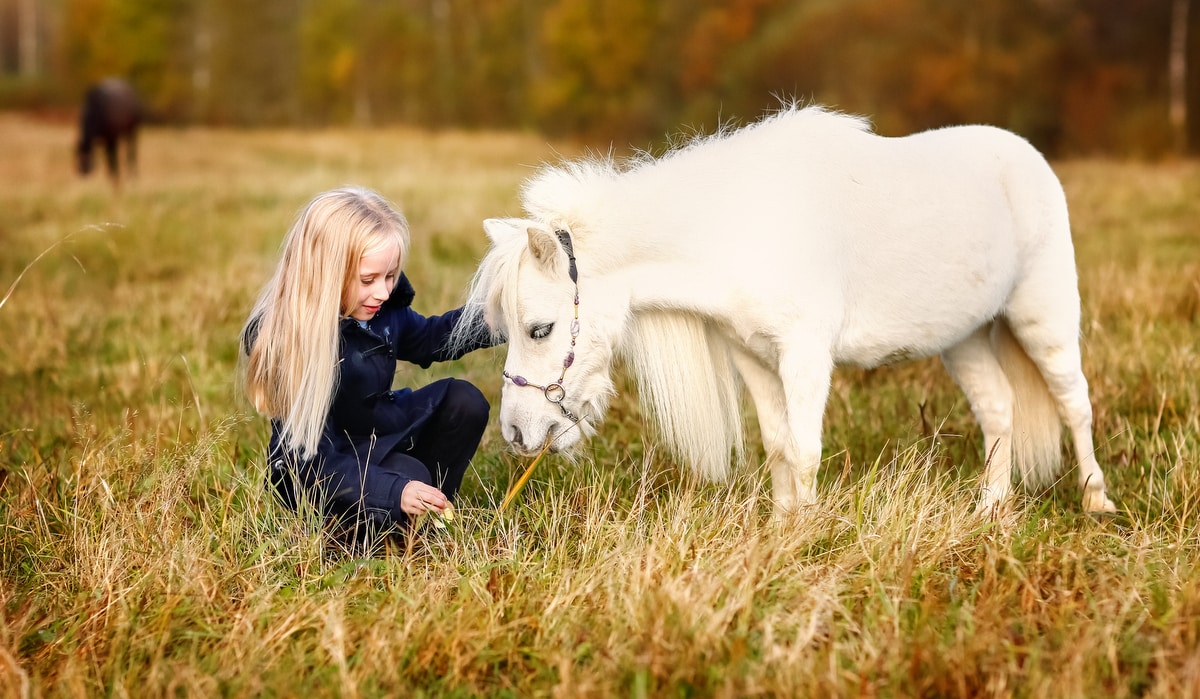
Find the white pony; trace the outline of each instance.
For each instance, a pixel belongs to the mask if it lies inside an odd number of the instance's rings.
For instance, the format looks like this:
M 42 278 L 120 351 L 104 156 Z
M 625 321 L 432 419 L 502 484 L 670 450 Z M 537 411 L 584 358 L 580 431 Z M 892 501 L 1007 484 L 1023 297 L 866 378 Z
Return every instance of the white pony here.
M 700 473 L 719 481 L 742 452 L 741 385 L 749 391 L 760 420 L 777 513 L 813 502 L 822 448 L 822 420 L 834 365 L 872 366 L 937 354 L 964 392 L 983 431 L 987 458 L 980 508 L 999 506 L 1010 493 L 1014 458 L 1026 484 L 1051 482 L 1061 467 L 1061 416 L 1072 432 L 1086 510 L 1113 511 L 1091 441 L 1092 413 L 1079 350 L 1080 302 L 1064 191 L 1045 159 L 1026 140 L 998 128 L 962 125 L 892 139 L 873 134 L 865 120 L 815 107 L 792 107 L 745 128 L 698 139 L 659 158 L 643 157 L 621 167 L 609 159 L 588 159 L 542 168 L 522 189 L 528 219 L 489 219 L 483 224 L 492 243 L 473 280 L 462 328 L 481 318 L 508 342 L 500 414 L 502 436 L 522 455 L 568 449 L 595 431 L 614 389 L 610 375 L 614 358 L 624 359 L 638 380 L 640 396 L 674 453 Z

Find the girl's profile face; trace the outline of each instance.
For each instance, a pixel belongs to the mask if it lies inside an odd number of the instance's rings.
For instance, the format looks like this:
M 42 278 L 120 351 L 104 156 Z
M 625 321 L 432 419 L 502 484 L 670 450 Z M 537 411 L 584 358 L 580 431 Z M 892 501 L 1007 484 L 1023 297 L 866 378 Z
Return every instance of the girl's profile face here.
M 350 280 L 346 296 L 348 308 L 346 315 L 360 321 L 371 320 L 379 311 L 381 306 L 389 297 L 398 276 L 400 257 L 399 245 L 393 239 L 381 246 L 368 250 L 360 259 L 357 277 Z

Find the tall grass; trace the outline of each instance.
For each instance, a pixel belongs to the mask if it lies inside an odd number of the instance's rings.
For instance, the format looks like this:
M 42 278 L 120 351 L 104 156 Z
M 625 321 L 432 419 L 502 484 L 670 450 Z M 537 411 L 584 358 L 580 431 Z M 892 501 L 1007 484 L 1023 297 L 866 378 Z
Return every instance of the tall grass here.
M 237 333 L 295 211 L 317 191 L 352 182 L 377 188 L 404 208 L 414 228 L 413 277 L 419 309 L 432 313 L 457 304 L 484 244 L 480 218 L 517 214 L 516 187 L 532 166 L 556 153 L 532 136 L 404 131 L 249 132 L 150 130 L 139 177 L 116 195 L 100 178 L 81 182 L 70 172 L 70 129 L 0 115 L 0 292 L 42 251 L 0 311 L 0 697 L 57 696 L 1200 696 L 1200 382 L 1196 343 L 1200 308 L 1200 167 L 1193 163 L 1159 165 L 1094 161 L 1058 164 L 1072 204 L 1085 309 L 1085 369 L 1092 382 L 1099 455 L 1123 514 L 1099 519 L 1080 512 L 1072 473 L 1047 492 L 1023 494 L 998 520 L 979 519 L 971 512 L 982 460 L 979 432 L 962 397 L 933 360 L 876 371 L 838 371 L 830 400 L 820 505 L 787 522 L 771 519 L 766 474 L 749 468 L 724 487 L 697 482 L 658 450 L 628 382 L 580 464 L 546 459 L 515 506 L 501 516 L 495 507 L 522 468 L 491 426 L 462 494 L 459 520 L 367 560 L 343 555 L 324 544 L 316 517 L 283 510 L 262 488 L 265 427 L 232 392 Z M 402 368 L 397 381 L 411 386 L 451 373 L 475 381 L 496 405 L 503 349 L 428 370 Z

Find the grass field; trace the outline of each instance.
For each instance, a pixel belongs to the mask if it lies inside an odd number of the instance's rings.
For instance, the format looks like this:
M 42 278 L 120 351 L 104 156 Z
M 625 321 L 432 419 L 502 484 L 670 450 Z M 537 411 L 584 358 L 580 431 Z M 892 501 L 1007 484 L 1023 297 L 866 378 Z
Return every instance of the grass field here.
M 525 462 L 505 453 L 497 427 L 490 426 L 459 503 L 460 521 L 372 560 L 353 559 L 326 551 L 314 518 L 285 512 L 261 488 L 266 427 L 233 391 L 237 333 L 296 210 L 317 191 L 351 182 L 375 187 L 402 207 L 415 230 L 410 267 L 420 311 L 435 312 L 457 305 L 484 245 L 481 218 L 518 214 L 517 187 L 534 165 L 560 152 L 533 136 L 389 131 L 247 132 L 154 129 L 145 134 L 140 176 L 117 196 L 100 177 L 81 182 L 70 170 L 71 128 L 0 114 L 0 510 L 0 697 L 59 696 L 563 696 L 1200 697 L 1200 279 L 1200 164 L 1057 162 L 1072 205 L 1084 305 L 1085 369 L 1092 383 L 1098 455 L 1122 514 L 1098 519 L 1081 512 L 1073 471 L 1048 492 L 1024 494 L 996 521 L 972 515 L 983 447 L 965 400 L 933 359 L 876 371 L 838 371 L 828 406 L 820 505 L 785 523 L 772 522 L 765 474 L 743 467 L 729 486 L 698 483 L 656 447 L 627 379 L 604 427 L 576 465 L 554 456 L 543 462 L 516 506 L 500 516 L 495 507 Z M 469 378 L 497 402 L 503 350 L 489 350 L 431 370 L 402 368 L 396 381 L 411 386 L 448 374 Z

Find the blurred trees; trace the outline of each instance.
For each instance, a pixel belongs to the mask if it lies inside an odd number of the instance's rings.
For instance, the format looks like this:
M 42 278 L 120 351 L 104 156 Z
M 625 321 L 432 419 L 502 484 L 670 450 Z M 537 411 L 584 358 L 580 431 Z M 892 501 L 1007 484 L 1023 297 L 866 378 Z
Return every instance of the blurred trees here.
M 1185 146 L 1200 150 L 1200 11 L 1187 11 L 1190 0 L 1007 0 L 998 3 L 943 0 L 255 0 L 0 0 L 0 107 L 34 100 L 71 107 L 86 84 L 104 75 L 123 74 L 138 86 L 158 120 L 180 123 L 324 125 L 409 123 L 431 126 L 525 128 L 619 145 L 657 139 L 686 130 L 711 131 L 726 119 L 745 123 L 791 98 L 869 115 L 881 133 L 894 134 L 951 123 L 985 122 L 1013 128 L 1053 154 L 1111 153 L 1157 155 Z

